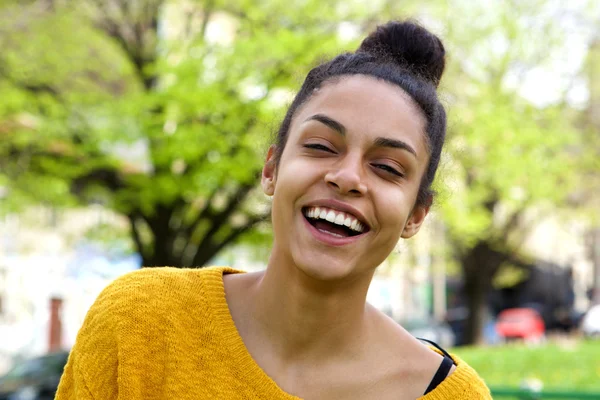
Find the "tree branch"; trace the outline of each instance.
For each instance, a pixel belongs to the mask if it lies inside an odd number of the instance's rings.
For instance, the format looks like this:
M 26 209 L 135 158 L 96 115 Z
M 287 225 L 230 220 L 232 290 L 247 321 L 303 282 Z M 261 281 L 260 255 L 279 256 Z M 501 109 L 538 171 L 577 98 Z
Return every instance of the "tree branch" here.
M 504 238 L 508 237 L 514 229 L 518 227 L 521 217 L 523 214 L 525 210 L 525 208 L 521 208 L 513 213 L 512 214 L 506 223 L 502 228 L 500 231 L 501 236 Z
M 211 226 L 208 232 L 207 231 L 198 247 L 201 248 L 208 245 L 213 235 L 218 232 L 227 221 L 231 214 L 235 211 L 239 204 L 255 186 L 255 182 L 242 185 L 238 189 L 231 197 L 226 207 L 221 211 L 215 214 L 210 218 Z M 191 235 L 189 239 L 191 241 Z
M 236 239 L 241 235 L 249 230 L 259 223 L 266 220 L 268 218 L 268 214 L 264 215 L 256 216 L 249 220 L 248 223 L 240 227 L 236 228 L 223 240 L 217 244 L 213 243 L 205 243 L 206 247 L 198 246 L 197 251 L 192 262 L 192 266 L 201 267 L 212 257 Z
M 210 0 L 212 1 L 207 1 L 206 5 L 204 9 L 201 27 L 199 36 L 204 42 L 207 27 L 214 8 L 214 1 Z
M 162 1 L 156 1 L 148 2 L 146 7 L 148 15 L 142 12 L 135 16 L 132 10 L 132 5 L 129 1 L 121 0 L 117 6 L 121 15 L 121 21 L 116 21 L 115 18 L 108 9 L 108 2 L 100 0 L 91 0 L 92 2 L 100 12 L 99 18 L 96 18 L 98 28 L 104 31 L 109 37 L 113 38 L 122 49 L 134 67 L 139 78 L 147 91 L 154 86 L 156 80 L 156 76 L 146 76 L 145 71 L 147 65 L 153 62 L 157 58 L 154 53 L 155 49 L 152 49 L 152 53 L 148 56 L 146 46 L 146 38 L 150 29 L 151 35 L 156 36 L 156 32 L 158 24 L 158 14 Z
M 129 221 L 132 234 L 138 253 L 144 258 L 145 258 L 145 247 L 142 242 L 135 220 L 137 219 L 137 214 L 133 213 L 131 214 L 127 214 L 127 217 Z
M 92 184 L 99 184 L 113 192 L 114 192 L 125 187 L 118 170 L 105 167 L 107 168 L 98 168 L 90 171 L 86 174 L 73 179 L 71 189 L 74 194 L 81 195 L 86 187 Z
M 209 218 L 213 216 L 211 208 L 211 204 L 217 194 L 218 190 L 214 190 L 206 200 L 205 204 L 203 208 L 193 221 L 184 228 L 184 232 L 188 237 L 196 230 L 198 226 L 204 219 Z
M 59 103 L 64 104 L 64 100 L 61 95 L 59 91 L 48 84 L 44 83 L 22 82 L 18 81 L 10 76 L 5 66 L 0 64 L 0 76 L 9 82 L 16 87 L 31 93 L 37 95 L 44 93 L 49 94 L 56 99 Z

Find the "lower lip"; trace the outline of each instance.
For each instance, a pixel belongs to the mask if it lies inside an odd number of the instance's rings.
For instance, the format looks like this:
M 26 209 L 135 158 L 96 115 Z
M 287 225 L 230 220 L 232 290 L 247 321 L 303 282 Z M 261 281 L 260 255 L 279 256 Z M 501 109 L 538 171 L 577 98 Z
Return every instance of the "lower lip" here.
M 353 243 L 359 240 L 365 233 L 360 234 L 355 236 L 341 237 L 337 237 L 319 230 L 312 225 L 310 223 L 304 215 L 301 216 L 308 229 L 317 240 L 331 246 L 342 246 Z

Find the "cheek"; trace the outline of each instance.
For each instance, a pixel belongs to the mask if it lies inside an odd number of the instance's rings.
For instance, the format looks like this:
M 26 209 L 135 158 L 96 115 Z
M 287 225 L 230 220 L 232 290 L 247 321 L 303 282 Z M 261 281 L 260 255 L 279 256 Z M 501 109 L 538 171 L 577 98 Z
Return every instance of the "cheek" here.
M 305 158 L 298 154 L 292 152 L 283 155 L 278 171 L 277 183 L 276 190 L 280 190 L 286 192 L 295 191 L 299 190 L 304 192 L 323 175 L 323 168 L 321 164 L 317 163 L 313 160 Z M 299 193 L 293 193 L 296 195 Z
M 274 188 L 273 203 L 273 220 L 277 219 L 286 218 L 291 207 L 293 209 L 297 201 L 307 190 L 313 177 L 310 176 L 310 171 L 300 162 L 292 160 L 282 160 L 278 169 L 278 173 Z
M 405 192 L 397 190 L 383 192 L 378 196 L 377 209 L 379 212 L 378 220 L 384 224 L 381 231 L 385 231 L 387 235 L 394 236 L 399 236 L 401 233 L 405 223 L 412 208 L 414 201 L 411 201 Z
M 303 177 L 295 171 L 296 169 L 293 162 L 282 162 L 279 167 L 274 189 L 274 201 L 281 197 L 288 197 L 294 190 L 297 185 L 297 181 Z M 298 175 L 298 179 L 293 179 L 294 175 Z

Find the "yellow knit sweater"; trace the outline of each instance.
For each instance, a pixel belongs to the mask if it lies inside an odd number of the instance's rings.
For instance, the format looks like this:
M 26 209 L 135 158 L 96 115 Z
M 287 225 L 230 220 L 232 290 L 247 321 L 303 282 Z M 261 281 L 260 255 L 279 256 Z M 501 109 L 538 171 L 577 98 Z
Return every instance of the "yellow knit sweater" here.
M 202 269 L 153 268 L 139 270 L 119 278 L 103 291 L 89 311 L 72 350 L 57 392 L 56 400 L 86 400 L 221 399 L 299 399 L 282 390 L 252 359 L 236 329 L 226 302 L 222 274 L 239 272 L 232 269 L 214 267 Z M 425 400 L 448 399 L 491 399 L 488 389 L 473 369 L 457 357 L 453 356 L 458 368 L 434 390 L 421 398 Z

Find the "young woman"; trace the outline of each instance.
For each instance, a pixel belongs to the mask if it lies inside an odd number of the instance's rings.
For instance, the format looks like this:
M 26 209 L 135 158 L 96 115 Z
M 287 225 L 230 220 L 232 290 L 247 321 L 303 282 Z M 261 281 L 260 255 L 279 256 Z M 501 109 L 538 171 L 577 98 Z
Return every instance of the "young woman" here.
M 415 236 L 428 213 L 432 198 L 431 186 L 438 165 L 446 127 L 445 111 L 435 92 L 444 69 L 445 50 L 439 38 L 411 21 L 387 23 L 365 39 L 356 53 L 343 54 L 311 70 L 282 123 L 276 143 L 269 149 L 262 176 L 262 188 L 272 198 L 273 249 L 265 272 L 245 273 L 226 268 L 184 269 L 164 268 L 142 269 L 118 279 L 103 291 L 89 312 L 73 348 L 57 394 L 57 399 L 394 399 L 491 399 L 487 387 L 472 369 L 459 358 L 419 342 L 389 318 L 366 303 L 367 290 L 376 268 L 390 253 L 400 239 Z

